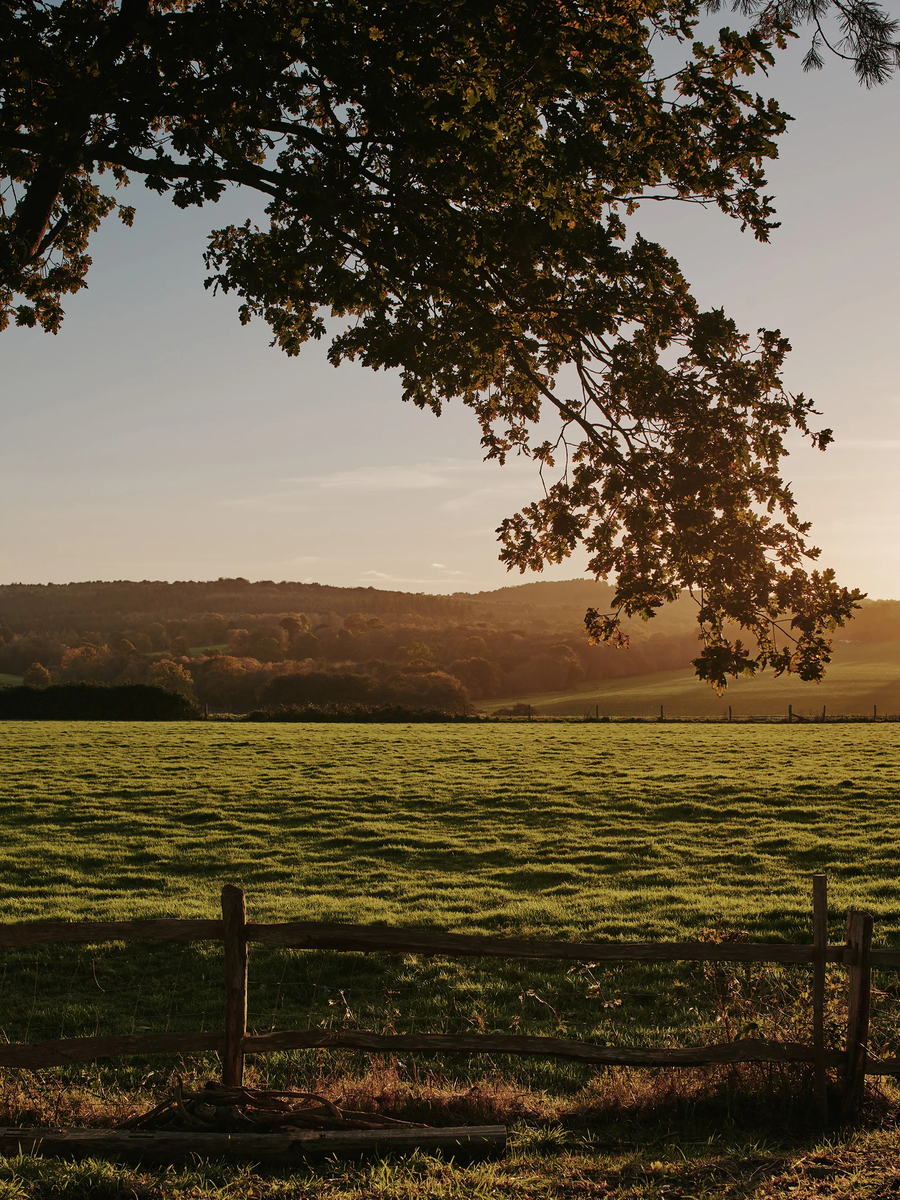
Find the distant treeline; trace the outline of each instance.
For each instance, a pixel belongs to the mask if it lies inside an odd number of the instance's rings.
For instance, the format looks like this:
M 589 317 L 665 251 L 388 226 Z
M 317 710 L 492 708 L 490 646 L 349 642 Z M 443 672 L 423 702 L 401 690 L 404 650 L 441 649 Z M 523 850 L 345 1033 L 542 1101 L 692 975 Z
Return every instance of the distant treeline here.
M 463 715 L 483 700 L 570 691 L 583 684 L 687 667 L 698 652 L 695 602 L 686 596 L 647 623 L 630 622 L 631 647 L 624 651 L 588 644 L 581 624 L 587 606 L 608 607 L 611 588 L 585 580 L 528 584 L 487 593 L 438 596 L 282 582 L 249 583 L 241 578 L 206 583 L 103 582 L 62 585 L 9 585 L 0 587 L 0 674 L 22 677 L 33 689 L 74 682 L 157 686 L 211 710 L 239 713 L 253 710 L 341 705 L 430 709 Z M 900 641 L 900 602 L 868 602 L 841 638 L 856 641 Z
M 475 619 L 469 596 L 446 596 L 388 591 L 371 588 L 341 588 L 313 583 L 260 581 L 253 583 L 239 577 L 205 581 L 97 581 L 49 585 L 19 584 L 0 585 L 0 618 L 17 633 L 35 630 L 58 632 L 71 628 L 99 629 L 107 633 L 122 628 L 134 616 L 163 622 L 175 619 L 185 620 L 212 611 L 234 614 L 276 615 L 294 611 L 346 613 L 360 609 L 381 614 L 408 614 L 450 620 Z
M 684 612 L 668 612 L 659 621 L 637 627 L 632 649 L 628 653 L 588 645 L 582 625 L 585 608 L 609 602 L 610 588 L 587 581 L 530 585 L 477 595 L 447 597 L 293 584 L 254 584 L 223 579 L 216 584 L 96 583 L 36 587 L 17 585 L 0 588 L 0 673 L 22 677 L 34 688 L 56 683 L 148 684 L 166 688 L 211 711 L 242 712 L 265 708 L 352 705 L 422 709 L 464 714 L 481 700 L 546 691 L 566 691 L 583 682 L 685 665 L 696 651 L 696 636 Z M 213 598 L 226 602 L 219 611 L 195 609 Z
M 241 719 L 250 722 L 342 722 L 365 723 L 429 723 L 486 721 L 490 718 L 426 708 L 413 708 L 397 705 L 370 706 L 356 704 L 328 705 L 284 706 L 274 709 L 252 711 Z

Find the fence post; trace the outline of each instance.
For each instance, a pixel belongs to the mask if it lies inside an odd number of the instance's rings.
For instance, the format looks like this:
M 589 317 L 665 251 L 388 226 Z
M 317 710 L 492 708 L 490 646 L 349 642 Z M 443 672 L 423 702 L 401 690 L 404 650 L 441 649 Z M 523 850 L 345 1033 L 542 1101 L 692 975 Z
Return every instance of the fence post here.
M 813 939 L 814 943 L 813 982 L 813 1013 L 815 1068 L 815 1090 L 820 1119 L 823 1126 L 828 1124 L 827 1076 L 824 1056 L 825 1052 L 824 1015 L 826 974 L 826 952 L 828 937 L 827 902 L 827 876 L 823 874 L 813 874 Z
M 225 1023 L 222 1059 L 222 1082 L 227 1087 L 242 1087 L 244 1058 L 243 1041 L 246 1031 L 247 1005 L 248 951 L 245 933 L 246 919 L 246 907 L 244 891 L 232 885 L 225 885 L 220 893 L 224 927 L 225 988 Z
M 871 976 L 870 955 L 873 926 L 873 917 L 870 913 L 850 911 L 847 922 L 847 944 L 850 951 L 848 1020 L 846 1047 L 848 1057 L 844 1085 L 842 1116 L 846 1119 L 852 1119 L 857 1115 L 862 1103 L 864 1092 L 870 1007 Z

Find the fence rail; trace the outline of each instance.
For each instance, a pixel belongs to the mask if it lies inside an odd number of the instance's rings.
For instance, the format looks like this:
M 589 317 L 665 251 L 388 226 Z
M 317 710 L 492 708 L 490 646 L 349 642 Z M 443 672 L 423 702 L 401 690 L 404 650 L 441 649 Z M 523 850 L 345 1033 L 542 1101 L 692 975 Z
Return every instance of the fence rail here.
M 866 1075 L 900 1075 L 900 1060 L 872 1061 L 867 1053 L 872 967 L 900 967 L 900 950 L 872 947 L 873 918 L 867 913 L 850 912 L 845 944 L 827 945 L 827 884 L 823 874 L 813 879 L 813 943 L 672 942 L 660 943 L 542 941 L 447 933 L 433 930 L 319 922 L 261 923 L 247 921 L 244 892 L 228 884 L 222 889 L 222 920 L 167 919 L 140 921 L 23 923 L 0 925 L 0 947 L 14 948 L 52 942 L 177 941 L 220 941 L 225 949 L 225 1013 L 222 1031 L 117 1035 L 0 1044 L 0 1066 L 31 1069 L 130 1055 L 216 1052 L 221 1056 L 223 1083 L 237 1087 L 242 1081 L 245 1055 L 297 1049 L 350 1048 L 369 1052 L 484 1053 L 551 1056 L 598 1065 L 677 1067 L 750 1062 L 811 1064 L 815 1067 L 816 1087 L 823 1119 L 827 1116 L 826 1071 L 837 1067 L 843 1071 L 842 1114 L 849 1119 L 859 1110 Z M 681 1048 L 623 1048 L 551 1037 L 497 1034 L 380 1034 L 364 1031 L 308 1029 L 256 1034 L 247 1032 L 248 949 L 251 943 L 288 948 L 451 957 L 561 960 L 594 963 L 617 961 L 675 961 L 798 964 L 813 965 L 813 1044 L 748 1039 L 721 1044 Z M 847 967 L 849 995 L 847 1035 L 842 1051 L 826 1049 L 824 1037 L 825 965 L 830 962 Z
M 148 940 L 157 941 L 222 941 L 224 936 L 224 922 L 220 920 L 158 919 L 142 921 L 79 922 L 44 922 L 0 924 L 0 947 L 12 948 L 42 943 L 89 943 Z
M 496 938 L 482 935 L 463 935 L 423 929 L 322 922 L 260 923 L 247 921 L 243 926 L 244 941 L 284 948 L 362 952 L 415 953 L 428 956 L 475 957 L 586 961 L 707 961 L 809 964 L 815 962 L 815 945 L 783 943 L 631 942 L 597 943 Z M 42 943 L 94 943 L 118 941 L 226 941 L 224 920 L 159 919 L 147 921 L 27 923 L 0 925 L 0 947 L 19 947 Z M 825 962 L 850 965 L 852 953 L 846 944 L 825 946 Z M 872 949 L 871 954 L 873 965 L 900 965 L 900 950 Z

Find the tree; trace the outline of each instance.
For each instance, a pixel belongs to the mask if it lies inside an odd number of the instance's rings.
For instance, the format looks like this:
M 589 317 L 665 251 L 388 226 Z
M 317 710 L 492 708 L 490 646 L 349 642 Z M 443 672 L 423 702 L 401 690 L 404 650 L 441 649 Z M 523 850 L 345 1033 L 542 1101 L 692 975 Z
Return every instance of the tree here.
M 164 625 L 160 622 L 151 622 L 147 628 L 146 635 L 151 644 L 150 650 L 165 650 L 168 646 L 168 636 Z
M 227 618 L 217 613 L 206 613 L 201 619 L 199 626 L 200 638 L 204 644 L 220 643 L 225 640 L 228 623 Z
M 323 655 L 323 647 L 319 638 L 311 632 L 307 631 L 300 634 L 293 642 L 290 649 L 290 657 L 295 660 L 300 661 L 311 658 L 315 659 Z
M 163 659 L 156 662 L 151 666 L 147 674 L 147 683 L 152 685 L 180 695 L 192 703 L 196 700 L 191 674 L 181 665 L 170 660 Z
M 104 674 L 106 647 L 87 643 L 67 651 L 62 655 L 60 671 L 63 681 L 95 682 L 102 679 Z
M 236 657 L 224 655 L 205 660 L 201 665 L 194 681 L 196 691 L 201 701 L 215 708 L 220 708 L 224 710 L 237 711 L 246 705 L 248 699 L 246 682 L 249 674 L 243 665 Z
M 301 635 L 309 631 L 309 623 L 308 618 L 303 614 L 298 615 L 288 615 L 281 619 L 279 623 L 287 638 L 289 645 L 293 645 Z
M 248 653 L 260 662 L 275 662 L 284 660 L 284 651 L 280 641 L 265 631 L 261 630 L 252 634 L 249 639 L 248 646 Z
M 357 636 L 369 630 L 369 622 L 361 613 L 355 612 L 349 614 L 344 618 L 342 629 L 352 635 Z
M 787 121 L 778 104 L 747 91 L 743 79 L 767 67 L 800 22 L 814 27 L 807 66 L 819 66 L 828 13 L 836 15 L 841 52 L 868 84 L 886 79 L 898 61 L 895 24 L 873 0 L 737 0 L 751 22 L 745 32 L 723 29 L 713 45 L 698 40 L 701 0 L 510 0 L 500 5 L 404 0 L 312 4 L 307 0 L 13 0 L 0 10 L 3 91 L 0 154 L 6 204 L 0 215 L 0 320 L 58 330 L 64 296 L 84 286 L 89 235 L 114 208 L 128 225 L 134 210 L 101 191 L 105 172 L 119 185 L 134 176 L 183 207 L 217 200 L 230 184 L 252 188 L 268 199 L 266 228 L 247 223 L 215 231 L 207 247 L 208 286 L 239 295 L 242 323 L 260 316 L 289 355 L 325 333 L 324 310 L 343 320 L 329 357 L 401 369 L 405 399 L 434 411 L 459 398 L 476 412 L 487 457 L 530 454 L 550 480 L 541 499 L 502 523 L 501 557 L 511 569 L 540 569 L 585 545 L 594 574 L 617 579 L 612 611 L 587 614 L 590 636 L 620 644 L 622 617 L 645 616 L 690 588 L 705 645 L 696 669 L 720 688 L 731 675 L 767 666 L 818 679 L 829 657 L 828 632 L 851 616 L 858 595 L 806 565 L 818 556 L 779 470 L 787 432 L 795 428 L 823 449 L 832 434 L 812 428 L 813 403 L 784 391 L 780 371 L 790 344 L 777 330 L 749 339 L 720 311 L 702 312 L 673 258 L 626 225 L 642 200 L 714 204 L 766 241 L 774 223 L 763 167 Z M 662 75 L 653 55 L 661 41 L 682 51 L 684 66 Z M 549 410 L 558 419 L 558 435 L 538 441 L 534 424 Z M 748 629 L 754 645 L 745 647 L 733 628 Z
M 483 657 L 470 657 L 470 658 L 454 660 L 448 668 L 448 673 L 461 681 L 472 700 L 481 700 L 501 693 L 501 683 L 496 664 Z
M 40 662 L 33 662 L 23 674 L 23 685 L 38 688 L 43 688 L 51 685 L 51 676 L 49 671 Z

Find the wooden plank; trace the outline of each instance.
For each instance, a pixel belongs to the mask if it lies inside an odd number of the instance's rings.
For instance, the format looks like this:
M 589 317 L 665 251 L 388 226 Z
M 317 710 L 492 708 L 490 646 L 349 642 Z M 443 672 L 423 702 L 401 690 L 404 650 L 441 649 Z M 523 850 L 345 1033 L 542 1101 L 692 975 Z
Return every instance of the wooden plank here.
M 411 953 L 427 955 L 576 960 L 581 961 L 704 961 L 813 963 L 815 946 L 781 943 L 718 943 L 696 942 L 670 943 L 597 943 L 541 941 L 446 933 L 432 930 L 321 922 L 273 923 L 247 922 L 246 931 L 247 941 L 273 946 L 344 951 Z M 825 961 L 843 963 L 847 952 L 844 946 L 826 947 Z
M 873 967 L 877 966 L 892 967 L 900 968 L 900 949 L 888 948 L 878 947 L 880 948 L 872 948 L 870 952 L 870 963 Z
M 184 1132 L 0 1127 L 0 1154 L 11 1157 L 20 1153 L 71 1158 L 113 1156 L 127 1160 L 168 1162 L 189 1160 L 196 1157 L 238 1159 L 287 1165 L 327 1156 L 350 1157 L 418 1150 L 431 1153 L 440 1152 L 461 1158 L 503 1153 L 506 1143 L 506 1127 L 499 1125 L 436 1129 L 404 1128 L 352 1131 L 320 1131 L 312 1130 L 272 1133 L 226 1133 L 192 1130 Z
M 889 1076 L 900 1075 L 900 1058 L 888 1059 L 877 1061 L 873 1060 L 871 1056 L 867 1055 L 865 1074 L 868 1076 Z
M 871 975 L 870 953 L 874 918 L 869 913 L 852 911 L 848 914 L 847 931 L 847 943 L 854 957 L 849 969 L 849 988 L 846 1050 L 847 1054 L 842 1105 L 842 1116 L 849 1121 L 858 1115 L 864 1095 L 870 1010 Z
M 825 1023 L 824 1019 L 826 976 L 826 956 L 828 933 L 827 900 L 827 878 L 825 874 L 814 874 L 813 879 L 813 925 L 814 943 L 813 984 L 813 1015 L 815 1062 L 815 1088 L 820 1121 L 824 1127 L 828 1124 L 827 1071 L 825 1061 Z
M 114 1035 L 94 1037 L 50 1040 L 29 1044 L 24 1043 L 0 1044 L 0 1067 L 13 1067 L 35 1069 L 89 1061 L 98 1058 L 153 1054 L 203 1053 L 221 1051 L 223 1040 L 221 1033 L 188 1032 L 132 1035 Z
M 815 1054 L 811 1046 L 798 1043 L 776 1043 L 750 1039 L 714 1045 L 672 1049 L 644 1049 L 601 1046 L 593 1043 L 553 1038 L 518 1035 L 463 1034 L 455 1035 L 418 1034 L 380 1035 L 363 1031 L 311 1029 L 245 1036 L 243 1044 L 244 1053 L 320 1048 L 353 1048 L 372 1052 L 473 1053 L 497 1053 L 556 1057 L 603 1065 L 663 1066 L 691 1066 L 718 1063 L 753 1062 L 814 1062 Z M 829 1052 L 824 1055 L 827 1066 L 843 1066 L 847 1056 L 842 1052 Z
M 553 959 L 583 961 L 708 961 L 813 963 L 815 946 L 778 943 L 604 943 L 543 941 L 454 934 L 424 929 L 407 929 L 319 922 L 277 923 L 246 923 L 247 941 L 284 947 L 372 952 L 420 953 L 427 955 Z M 80 922 L 40 922 L 0 925 L 0 946 L 10 947 L 57 942 L 91 942 L 145 940 L 188 941 L 224 940 L 224 923 L 220 920 L 159 919 L 142 921 Z M 900 949 L 880 948 L 872 951 L 872 965 L 900 965 Z M 845 946 L 829 946 L 826 950 L 826 962 L 846 963 L 849 957 Z
M 156 919 L 144 921 L 74 922 L 41 922 L 0 924 L 0 946 L 13 947 L 56 942 L 98 942 L 144 940 L 182 941 L 219 940 L 223 939 L 223 923 L 219 920 Z
M 244 1062 L 242 1044 L 246 1032 L 248 967 L 248 944 L 245 936 L 246 918 L 246 907 L 244 891 L 232 885 L 224 885 L 221 895 L 225 950 L 225 1024 L 222 1063 L 222 1083 L 228 1087 L 242 1087 Z

